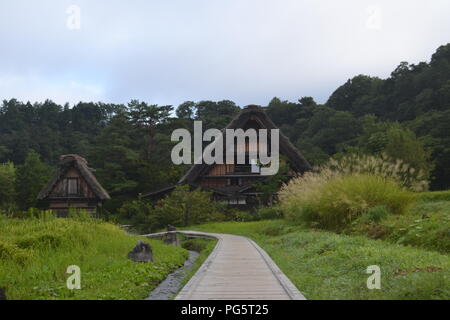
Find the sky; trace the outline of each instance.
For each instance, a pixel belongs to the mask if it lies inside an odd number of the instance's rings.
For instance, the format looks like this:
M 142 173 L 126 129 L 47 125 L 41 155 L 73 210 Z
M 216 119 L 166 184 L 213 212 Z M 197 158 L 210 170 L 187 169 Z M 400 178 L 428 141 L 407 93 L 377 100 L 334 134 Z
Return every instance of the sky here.
M 22 101 L 42 101 L 49 99 L 61 104 L 68 102 L 72 105 L 80 101 L 100 101 L 114 103 L 128 103 L 132 98 L 155 104 L 176 106 L 185 101 L 216 100 L 230 99 L 241 106 L 252 104 L 266 105 L 275 96 L 285 100 L 294 101 L 304 96 L 312 96 L 318 103 L 324 103 L 335 89 L 354 76 L 361 74 L 386 78 L 402 60 L 412 63 L 427 61 L 439 46 L 450 42 L 450 0 L 419 1 L 415 0 L 341 0 L 127 0 L 0 0 L 0 99 L 16 98 Z

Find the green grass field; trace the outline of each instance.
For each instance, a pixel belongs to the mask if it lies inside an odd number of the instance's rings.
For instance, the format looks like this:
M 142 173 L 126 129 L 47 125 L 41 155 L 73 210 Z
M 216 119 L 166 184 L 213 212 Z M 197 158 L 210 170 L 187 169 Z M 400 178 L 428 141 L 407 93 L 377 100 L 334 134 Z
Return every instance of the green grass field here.
M 265 249 L 272 258 L 291 280 L 308 299 L 450 299 L 450 256 L 419 248 L 409 247 L 380 240 L 373 240 L 363 236 L 341 235 L 330 232 L 307 229 L 283 220 L 268 220 L 256 222 L 234 222 L 214 223 L 191 227 L 196 230 L 211 232 L 228 233 L 248 236 Z M 366 285 L 368 276 L 365 269 L 371 265 L 378 265 L 381 269 L 381 290 L 369 290 Z
M 409 245 L 439 252 L 446 254 L 450 254 L 450 201 L 443 201 L 439 197 L 437 201 L 432 201 L 427 198 L 418 200 L 414 207 L 410 208 L 407 213 L 400 215 L 389 215 L 377 221 L 364 216 L 357 220 L 345 230 L 345 233 L 355 235 L 364 235 L 374 239 L 382 239 L 393 243 Z
M 171 272 L 184 264 L 189 252 L 182 248 L 164 244 L 160 241 L 150 240 L 127 234 L 114 225 L 93 219 L 59 219 L 55 218 L 35 219 L 11 219 L 0 217 L 0 287 L 6 288 L 7 299 L 142 299 L 148 296 L 151 290 Z M 139 239 L 149 242 L 153 250 L 155 263 L 132 263 L 126 256 Z M 68 265 L 78 265 L 81 269 L 81 290 L 67 290 L 66 281 L 69 276 L 66 272 Z

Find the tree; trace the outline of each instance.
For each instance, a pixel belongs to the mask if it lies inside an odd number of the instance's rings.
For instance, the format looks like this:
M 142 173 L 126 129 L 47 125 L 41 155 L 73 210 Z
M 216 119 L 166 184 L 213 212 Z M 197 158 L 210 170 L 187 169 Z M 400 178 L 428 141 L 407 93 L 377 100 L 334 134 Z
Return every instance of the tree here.
M 195 102 L 191 101 L 186 101 L 179 105 L 177 109 L 176 110 L 176 114 L 178 118 L 185 119 L 192 119 L 194 118 L 195 108 Z
M 218 219 L 220 215 L 217 209 L 216 204 L 211 201 L 211 193 L 199 190 L 190 191 L 188 185 L 184 185 L 176 187 L 169 196 L 159 202 L 157 208 L 160 217 L 164 219 L 165 224 L 171 224 L 177 226 L 187 226 L 193 224 L 197 224 Z
M 51 174 L 51 170 L 46 164 L 42 162 L 39 155 L 35 151 L 31 150 L 28 154 L 23 165 L 19 166 L 17 172 L 17 177 L 16 188 L 18 197 L 17 202 L 20 208 L 25 209 L 35 206 L 37 202 L 36 198 L 39 192 L 49 180 Z
M 204 129 L 214 128 L 221 129 L 225 127 L 233 118 L 240 109 L 233 101 L 227 100 L 223 100 L 218 102 L 210 101 L 201 101 L 196 104 L 196 120 L 204 121 Z
M 0 166 L 0 209 L 8 209 L 14 205 L 15 193 L 15 188 L 16 170 L 12 162 L 5 163 L 1 163 Z
M 128 104 L 129 110 L 129 116 L 131 121 L 137 128 L 144 129 L 144 132 L 146 132 L 147 142 L 147 156 L 149 160 L 152 154 L 155 150 L 156 147 L 154 139 L 156 132 L 157 124 L 161 123 L 167 120 L 173 108 L 172 106 L 167 106 L 149 105 L 144 102 L 139 102 L 139 100 L 133 100 Z
M 423 144 L 411 130 L 398 127 L 393 127 L 387 131 L 386 135 L 387 137 L 387 143 L 383 151 L 392 158 L 400 159 L 407 163 L 416 169 L 429 173 L 431 168 L 429 160 L 430 153 L 426 151 Z

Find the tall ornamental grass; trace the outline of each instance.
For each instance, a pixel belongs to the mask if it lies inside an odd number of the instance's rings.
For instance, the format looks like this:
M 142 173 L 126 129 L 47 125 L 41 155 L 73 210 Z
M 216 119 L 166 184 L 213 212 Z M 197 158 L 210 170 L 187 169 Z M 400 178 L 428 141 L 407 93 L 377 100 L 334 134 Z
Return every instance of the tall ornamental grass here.
M 409 190 L 396 173 L 395 165 L 383 164 L 379 161 L 373 162 L 371 158 L 369 161 L 351 165 L 353 167 L 345 167 L 343 162 L 332 161 L 327 165 L 293 179 L 281 189 L 279 197 L 280 201 L 280 207 L 286 218 L 293 221 L 305 223 L 312 226 L 338 231 L 342 230 L 360 216 L 366 214 L 376 207 L 384 207 L 391 214 L 404 214 L 409 207 L 414 203 L 416 195 Z M 375 171 L 369 169 L 376 162 L 382 165 Z M 385 172 L 380 168 L 389 168 Z

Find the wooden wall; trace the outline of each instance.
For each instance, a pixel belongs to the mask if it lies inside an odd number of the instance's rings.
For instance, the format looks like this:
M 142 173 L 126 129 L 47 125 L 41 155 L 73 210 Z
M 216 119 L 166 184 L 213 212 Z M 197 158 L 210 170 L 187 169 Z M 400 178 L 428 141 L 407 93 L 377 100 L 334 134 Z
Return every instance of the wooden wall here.
M 84 179 L 80 174 L 75 168 L 71 168 L 66 174 L 64 178 L 59 181 L 50 194 L 49 198 L 60 197 L 67 197 L 67 182 L 66 178 L 79 178 L 79 188 L 80 192 L 79 196 L 85 198 L 96 198 L 96 196 L 89 187 Z

